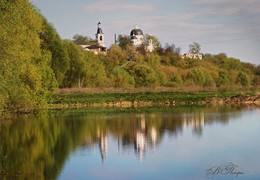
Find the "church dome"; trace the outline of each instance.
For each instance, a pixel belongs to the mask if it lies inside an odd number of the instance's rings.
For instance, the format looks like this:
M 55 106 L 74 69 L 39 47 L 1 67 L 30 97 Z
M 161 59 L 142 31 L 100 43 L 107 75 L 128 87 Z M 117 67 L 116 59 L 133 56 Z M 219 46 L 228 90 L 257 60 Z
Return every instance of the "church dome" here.
M 141 29 L 136 25 L 135 29 L 132 30 L 130 34 L 131 37 L 137 35 L 143 35 L 143 33 Z

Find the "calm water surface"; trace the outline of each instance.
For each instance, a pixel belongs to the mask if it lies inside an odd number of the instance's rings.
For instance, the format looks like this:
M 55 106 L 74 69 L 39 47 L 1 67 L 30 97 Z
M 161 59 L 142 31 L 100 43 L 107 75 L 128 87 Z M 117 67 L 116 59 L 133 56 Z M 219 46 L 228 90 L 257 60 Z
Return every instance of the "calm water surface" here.
M 0 123 L 0 179 L 63 179 L 67 180 L 78 179 L 260 179 L 260 109 L 245 107 L 188 107 L 157 108 L 158 110 L 148 108 L 126 113 L 89 113 L 83 110 L 45 112 L 37 113 L 33 115 L 21 116 Z

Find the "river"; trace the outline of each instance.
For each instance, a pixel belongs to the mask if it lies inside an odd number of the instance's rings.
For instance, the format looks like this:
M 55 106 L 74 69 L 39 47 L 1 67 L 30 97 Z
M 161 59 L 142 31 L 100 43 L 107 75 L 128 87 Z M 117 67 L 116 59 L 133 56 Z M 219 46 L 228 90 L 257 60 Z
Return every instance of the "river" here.
M 205 106 L 179 106 L 175 107 L 130 108 L 125 111 L 121 109 L 92 112 L 86 109 L 70 110 L 57 110 L 38 112 L 26 115 L 15 116 L 10 119 L 0 122 L 0 179 L 59 179 L 63 180 L 82 179 L 183 179 L 260 179 L 260 109 L 255 107 Z

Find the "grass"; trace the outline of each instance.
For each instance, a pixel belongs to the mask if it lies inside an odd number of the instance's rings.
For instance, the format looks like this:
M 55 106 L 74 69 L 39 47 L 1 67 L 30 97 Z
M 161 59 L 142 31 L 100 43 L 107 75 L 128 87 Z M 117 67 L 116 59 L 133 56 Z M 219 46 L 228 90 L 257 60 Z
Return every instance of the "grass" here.
M 153 89 L 145 88 L 139 89 L 135 89 L 128 91 L 119 91 L 120 89 L 109 89 L 100 89 L 99 87 L 99 91 L 92 89 L 87 89 L 87 91 L 82 90 L 82 92 L 77 92 L 76 94 L 74 90 L 64 93 L 66 91 L 61 91 L 53 96 L 53 100 L 52 104 L 89 104 L 100 103 L 98 104 L 105 103 L 114 103 L 127 101 L 128 102 L 150 102 L 155 103 L 174 102 L 178 103 L 179 102 L 184 102 L 188 103 L 193 102 L 195 103 L 205 101 L 209 101 L 213 98 L 227 98 L 234 97 L 238 96 L 242 94 L 247 95 L 252 95 L 256 93 L 256 90 L 251 89 L 245 90 L 234 89 L 232 90 L 217 90 L 217 89 L 209 91 L 205 91 L 208 89 L 193 89 L 193 91 L 182 90 L 168 91 L 163 91 L 169 89 Z

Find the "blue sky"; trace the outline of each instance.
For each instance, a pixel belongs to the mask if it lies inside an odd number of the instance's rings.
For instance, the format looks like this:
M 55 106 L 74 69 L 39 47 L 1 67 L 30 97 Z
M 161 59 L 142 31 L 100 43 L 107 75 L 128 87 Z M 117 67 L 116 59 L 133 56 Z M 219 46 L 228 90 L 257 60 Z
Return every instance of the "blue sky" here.
M 145 34 L 150 34 L 157 37 L 163 46 L 167 43 L 174 44 L 182 49 L 181 53 L 187 53 L 189 44 L 193 42 L 197 42 L 201 45 L 202 53 L 209 53 L 216 54 L 224 52 L 230 57 L 235 57 L 245 62 L 249 62 L 260 65 L 260 0 L 73 0 L 31 0 L 31 2 L 39 8 L 44 16 L 52 23 L 60 35 L 64 39 L 71 39 L 76 34 L 81 34 L 94 38 L 97 28 L 97 24 L 100 19 L 105 37 L 105 42 L 108 47 L 114 42 L 114 34 L 118 34 L 129 35 L 131 30 L 138 24 Z

